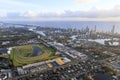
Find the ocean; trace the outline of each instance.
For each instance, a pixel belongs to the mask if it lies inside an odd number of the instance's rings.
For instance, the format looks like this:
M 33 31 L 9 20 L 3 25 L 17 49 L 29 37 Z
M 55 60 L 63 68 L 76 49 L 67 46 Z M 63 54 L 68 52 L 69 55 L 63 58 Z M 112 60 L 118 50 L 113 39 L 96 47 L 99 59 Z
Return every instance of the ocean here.
M 11 23 L 20 24 L 24 24 L 35 25 L 43 27 L 49 27 L 64 28 L 75 28 L 80 29 L 88 27 L 87 26 L 91 29 L 95 27 L 95 25 L 97 30 L 102 31 L 102 30 L 105 31 L 111 31 L 112 27 L 115 26 L 115 32 L 116 32 L 120 33 L 120 22 L 109 22 L 95 21 L 38 21 L 40 22 L 36 21 L 37 22 L 33 21 L 15 21 L 17 22 L 13 21 L 15 22 L 8 22 Z

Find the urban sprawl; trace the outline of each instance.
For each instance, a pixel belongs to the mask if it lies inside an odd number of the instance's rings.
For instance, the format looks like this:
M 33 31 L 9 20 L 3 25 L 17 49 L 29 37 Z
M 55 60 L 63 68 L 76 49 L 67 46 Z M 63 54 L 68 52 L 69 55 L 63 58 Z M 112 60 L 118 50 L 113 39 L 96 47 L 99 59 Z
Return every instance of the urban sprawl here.
M 108 31 L 103 30 L 103 31 L 98 30 L 96 25 L 94 28 L 84 27 L 80 29 L 73 28 L 56 28 L 40 26 L 28 25 L 18 24 L 2 23 L 1 21 L 0 26 L 0 80 L 120 80 L 120 34 L 115 32 L 115 28 L 118 28 L 113 25 L 113 26 L 112 30 Z

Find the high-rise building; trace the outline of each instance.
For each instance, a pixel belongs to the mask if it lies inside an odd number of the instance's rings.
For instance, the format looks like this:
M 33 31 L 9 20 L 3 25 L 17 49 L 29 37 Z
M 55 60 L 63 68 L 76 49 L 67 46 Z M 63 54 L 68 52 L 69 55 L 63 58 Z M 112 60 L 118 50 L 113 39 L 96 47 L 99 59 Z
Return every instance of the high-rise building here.
M 113 35 L 115 31 L 115 25 L 113 25 L 113 27 L 111 31 L 112 34 Z M 113 38 L 115 37 L 112 36 L 112 41 L 113 43 Z
M 94 31 L 95 33 L 96 31 L 96 26 L 95 24 Z
M 113 35 L 115 31 L 115 25 L 113 25 L 111 32 Z

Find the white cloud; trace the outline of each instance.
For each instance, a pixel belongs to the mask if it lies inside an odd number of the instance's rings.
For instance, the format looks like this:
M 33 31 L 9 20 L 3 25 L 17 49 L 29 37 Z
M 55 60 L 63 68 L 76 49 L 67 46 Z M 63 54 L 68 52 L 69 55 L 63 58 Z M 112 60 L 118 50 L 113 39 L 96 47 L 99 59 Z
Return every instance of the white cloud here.
M 96 1 L 98 0 L 75 0 L 74 3 L 74 4 L 78 4 L 76 5 L 80 4 L 91 3 L 97 2 Z
M 64 17 L 71 17 L 84 18 L 102 18 L 115 17 L 120 17 L 120 8 L 118 5 L 116 9 L 116 5 L 114 8 L 110 9 L 97 9 L 97 8 L 93 10 L 83 11 L 70 11 L 70 10 L 63 12 L 65 13 L 60 16 Z
M 34 12 L 32 11 L 28 11 L 24 13 L 20 16 L 29 17 L 35 17 L 37 14 Z
M 6 16 L 4 12 L 2 11 L 0 11 L 0 18 L 2 18 Z
M 3 18 L 5 19 L 10 19 L 21 20 L 19 19 L 24 20 L 54 20 L 52 19 L 56 20 L 54 19 L 59 20 L 57 19 L 66 20 L 71 20 L 75 19 L 77 20 L 81 19 L 86 20 L 96 20 L 94 19 L 99 20 L 115 20 L 115 19 L 119 21 L 120 21 L 120 6 L 118 5 L 116 6 L 111 9 L 99 9 L 95 8 L 94 10 L 83 11 L 79 11 L 78 9 L 78 11 L 74 11 L 68 10 L 60 13 L 54 12 L 46 12 L 42 11 L 40 12 L 28 11 L 23 13 L 17 12 L 10 12 L 5 15 L 7 16 Z
M 6 18 L 20 18 L 20 13 L 18 12 L 10 12 L 6 14 Z

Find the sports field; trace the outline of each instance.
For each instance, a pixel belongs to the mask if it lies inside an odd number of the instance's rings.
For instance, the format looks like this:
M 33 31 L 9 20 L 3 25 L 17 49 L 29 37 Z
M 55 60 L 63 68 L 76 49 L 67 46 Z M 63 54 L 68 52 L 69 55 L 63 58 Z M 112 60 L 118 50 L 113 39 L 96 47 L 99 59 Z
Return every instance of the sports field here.
M 13 62 L 14 66 L 21 66 L 32 63 L 37 62 L 49 60 L 53 59 L 58 57 L 59 56 L 55 56 L 55 50 L 53 48 L 49 47 L 46 46 L 42 44 L 37 45 L 35 44 L 31 44 L 33 45 L 28 45 L 20 46 L 13 48 L 12 52 L 11 50 L 10 58 Z M 33 46 L 36 46 L 40 48 L 41 51 L 42 49 L 42 54 L 41 54 L 37 56 L 29 56 L 27 55 L 32 55 L 34 51 L 33 50 Z

